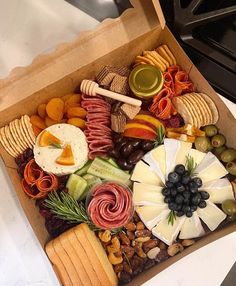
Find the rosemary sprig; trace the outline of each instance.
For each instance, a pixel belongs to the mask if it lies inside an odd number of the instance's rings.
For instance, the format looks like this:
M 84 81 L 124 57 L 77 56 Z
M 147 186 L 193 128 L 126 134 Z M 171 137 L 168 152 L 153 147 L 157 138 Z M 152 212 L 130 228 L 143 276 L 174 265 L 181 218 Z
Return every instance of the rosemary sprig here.
M 171 224 L 173 227 L 174 222 L 176 219 L 176 215 L 174 211 L 172 210 L 171 210 L 167 218 L 168 220 L 168 224 Z
M 95 230 L 99 230 L 98 229 L 92 222 L 88 216 L 83 202 L 78 202 L 71 196 L 67 193 L 63 192 L 60 193 L 60 195 L 55 191 L 50 193 L 49 192 L 48 199 L 45 200 L 44 205 L 51 210 L 52 214 L 53 213 L 59 218 L 63 220 L 69 221 L 71 223 L 87 223 L 91 229 Z
M 156 146 L 160 145 L 164 143 L 165 134 L 165 130 L 163 126 L 164 125 L 160 125 L 157 129 L 157 138 L 154 142 L 154 147 L 158 147 Z
M 125 252 L 121 253 L 125 256 L 124 257 L 128 264 L 130 268 L 132 268 L 131 265 L 130 261 Z
M 197 164 L 194 160 L 192 156 L 189 155 L 185 158 L 187 158 L 186 163 L 186 168 L 190 176 L 193 176 L 195 173 L 194 172 L 197 166 Z
M 59 143 L 54 142 L 51 140 L 49 140 L 49 146 L 53 148 L 60 149 L 62 149 L 64 147 Z

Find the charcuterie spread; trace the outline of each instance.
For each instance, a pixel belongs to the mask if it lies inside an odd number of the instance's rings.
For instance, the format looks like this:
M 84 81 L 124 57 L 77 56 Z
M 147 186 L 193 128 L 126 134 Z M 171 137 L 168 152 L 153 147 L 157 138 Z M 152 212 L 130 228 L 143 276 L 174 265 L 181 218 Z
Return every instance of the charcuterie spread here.
M 0 142 L 7 153 L 15 159 L 23 192 L 30 199 L 35 200 L 40 214 L 45 218 L 45 226 L 50 236 L 50 240 L 45 246 L 46 253 L 54 266 L 63 285 L 100 285 L 107 286 L 128 283 L 141 272 L 177 254 L 193 244 L 203 236 L 236 219 L 236 203 L 235 199 L 236 177 L 236 150 L 227 145 L 227 139 L 217 125 L 220 115 L 212 97 L 199 91 L 189 75 L 176 60 L 173 50 L 168 45 L 164 44 L 153 50 L 145 51 L 135 57 L 130 66 L 104 66 L 92 79 L 83 79 L 78 92 L 53 97 L 49 100 L 37 106 L 34 114 L 25 115 L 14 120 L 0 129 Z

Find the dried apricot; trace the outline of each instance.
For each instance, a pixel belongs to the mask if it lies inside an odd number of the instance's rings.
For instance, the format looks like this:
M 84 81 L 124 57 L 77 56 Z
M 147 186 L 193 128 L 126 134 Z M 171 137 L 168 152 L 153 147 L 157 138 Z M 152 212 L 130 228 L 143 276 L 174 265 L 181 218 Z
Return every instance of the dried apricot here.
M 62 99 L 60 98 L 53 98 L 47 103 L 46 107 L 47 115 L 52 119 L 58 122 L 61 120 L 62 120 L 64 113 L 64 103 Z
M 72 94 L 65 102 L 65 113 L 69 107 L 76 106 L 80 106 L 81 96 L 80 94 Z
M 86 121 L 80 118 L 76 118 L 74 117 L 69 119 L 68 119 L 67 123 L 73 125 L 82 129 L 83 130 L 85 129 L 85 125 Z
M 30 120 L 31 124 L 39 128 L 40 129 L 45 129 L 46 127 L 46 126 L 42 118 L 37 115 L 32 115 L 30 118 Z
M 66 94 L 61 97 L 61 98 L 64 102 L 70 98 L 73 94 L 74 93 L 68 93 L 70 94 Z
M 36 126 L 32 124 L 32 128 L 35 135 L 36 136 L 37 136 L 41 133 L 42 129 L 41 129 Z
M 46 104 L 42 103 L 44 104 L 40 104 L 38 107 L 37 111 L 39 116 L 44 119 L 46 116 Z
M 67 117 L 70 118 L 77 117 L 81 118 L 85 118 L 87 113 L 85 109 L 81 107 L 69 107 L 67 111 Z
M 47 127 L 48 127 L 52 125 L 59 123 L 58 122 L 54 120 L 47 116 L 45 118 L 45 123 Z

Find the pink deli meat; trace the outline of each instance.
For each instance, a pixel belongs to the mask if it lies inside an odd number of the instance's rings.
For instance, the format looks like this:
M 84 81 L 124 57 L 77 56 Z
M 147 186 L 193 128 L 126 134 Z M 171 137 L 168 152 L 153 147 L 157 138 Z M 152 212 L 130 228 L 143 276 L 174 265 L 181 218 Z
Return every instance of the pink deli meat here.
M 94 224 L 99 227 L 103 229 L 112 229 L 121 227 L 125 225 L 129 221 L 133 211 L 132 202 L 132 195 L 130 191 L 126 188 L 116 183 L 108 182 L 103 184 L 96 186 L 93 191 L 91 200 L 88 206 L 88 212 Z

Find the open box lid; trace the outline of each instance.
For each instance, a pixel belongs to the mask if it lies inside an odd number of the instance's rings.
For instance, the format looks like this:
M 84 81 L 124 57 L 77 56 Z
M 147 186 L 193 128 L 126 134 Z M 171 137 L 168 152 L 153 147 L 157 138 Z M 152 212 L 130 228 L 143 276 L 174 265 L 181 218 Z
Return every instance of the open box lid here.
M 38 91 L 61 79 L 77 70 L 101 57 L 125 44 L 155 28 L 164 28 L 165 24 L 165 20 L 160 5 L 159 0 L 130 0 L 133 7 L 125 11 L 119 18 L 113 19 L 106 19 L 93 30 L 83 32 L 73 42 L 60 44 L 53 53 L 37 56 L 30 65 L 26 67 L 18 67 L 13 70 L 6 79 L 0 80 L 0 111 L 6 111 L 10 107 Z M 6 122 L 0 122 L 1 127 Z M 119 34 L 119 37 L 112 36 Z M 85 56 L 89 54 L 89 58 Z

